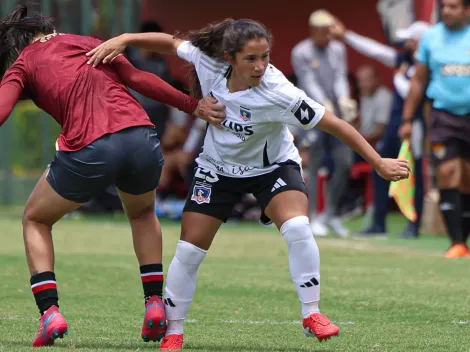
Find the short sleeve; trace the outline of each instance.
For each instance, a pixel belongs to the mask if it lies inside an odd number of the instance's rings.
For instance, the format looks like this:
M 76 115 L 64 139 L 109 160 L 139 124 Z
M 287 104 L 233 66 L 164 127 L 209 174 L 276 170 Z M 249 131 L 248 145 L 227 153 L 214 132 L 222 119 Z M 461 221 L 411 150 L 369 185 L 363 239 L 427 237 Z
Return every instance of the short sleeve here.
M 196 70 L 199 80 L 201 83 L 203 94 L 206 95 L 212 86 L 212 82 L 219 76 L 220 76 L 226 66 L 228 67 L 225 62 L 214 59 L 206 55 L 198 48 L 193 45 L 188 41 L 184 41 L 177 47 L 177 55 L 184 60 L 193 64 Z
M 271 117 L 271 121 L 276 122 L 280 122 L 307 130 L 312 128 L 320 121 L 323 116 L 325 111 L 324 107 L 307 96 L 304 91 L 296 87 L 286 79 L 286 80 L 267 93 L 267 89 L 262 93 L 273 98 L 273 104 L 275 104 L 277 108 L 281 108 L 279 114 L 275 114 Z
M 429 66 L 430 41 L 430 34 L 428 30 L 427 32 L 425 32 L 420 41 L 418 45 L 418 49 L 415 55 L 416 60 L 423 64 L 424 65 Z

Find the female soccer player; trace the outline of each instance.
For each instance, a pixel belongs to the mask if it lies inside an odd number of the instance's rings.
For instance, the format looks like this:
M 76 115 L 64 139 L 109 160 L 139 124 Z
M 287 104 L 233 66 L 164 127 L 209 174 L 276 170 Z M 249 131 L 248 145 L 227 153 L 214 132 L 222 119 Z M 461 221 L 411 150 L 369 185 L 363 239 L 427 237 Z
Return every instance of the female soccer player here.
M 0 22 L 0 104 L 0 126 L 5 122 L 20 97 L 32 98 L 37 106 L 49 113 L 62 127 L 54 159 L 38 183 L 27 202 L 23 217 L 23 230 L 27 260 L 31 276 L 31 287 L 38 307 L 42 315 L 37 335 L 33 342 L 34 347 L 54 344 L 54 339 L 67 333 L 67 322 L 59 312 L 57 287 L 54 271 L 54 253 L 51 229 L 53 225 L 66 214 L 77 208 L 111 184 L 116 184 L 131 225 L 135 252 L 139 262 L 146 303 L 146 309 L 142 334 L 143 340 L 160 340 L 166 327 L 164 308 L 160 298 L 163 286 L 161 229 L 154 212 L 155 189 L 159 181 L 163 160 L 158 139 L 152 124 L 143 109 L 127 90 L 126 85 L 148 97 L 166 103 L 215 123 L 218 117 L 224 117 L 223 106 L 212 104 L 213 98 L 198 101 L 177 91 L 157 77 L 137 70 L 123 57 L 116 59 L 112 66 L 105 66 L 95 69 L 86 64 L 85 53 L 101 42 L 89 37 L 56 33 L 51 19 L 38 14 L 27 16 L 27 7 L 21 6 Z
M 338 137 L 364 157 L 384 178 L 395 181 L 408 177 L 409 169 L 406 161 L 381 158 L 353 127 L 336 117 L 293 85 L 270 62 L 271 36 L 263 25 L 252 20 L 226 20 L 189 33 L 189 42 L 161 33 L 125 34 L 102 44 L 88 53 L 90 65 L 97 65 L 100 61 L 109 62 L 129 44 L 166 54 L 175 54 L 193 64 L 198 78 L 193 87 L 196 95 L 209 94 L 225 105 L 227 117 L 220 125 L 221 129 L 208 126 L 203 151 L 196 160 L 198 165 L 183 214 L 181 239 L 178 243 L 175 256 L 169 268 L 165 296 L 168 330 L 161 344 L 161 350 L 180 350 L 183 344 L 183 323 L 195 291 L 198 268 L 222 222 L 226 221 L 234 203 L 245 193 L 254 193 L 264 213 L 263 223 L 273 220 L 288 245 L 290 272 L 300 300 L 305 334 L 323 340 L 338 334 L 340 330 L 319 312 L 320 266 L 318 248 L 309 225 L 307 196 L 300 168 L 301 160 L 287 127 L 288 123 L 306 129 L 316 127 Z

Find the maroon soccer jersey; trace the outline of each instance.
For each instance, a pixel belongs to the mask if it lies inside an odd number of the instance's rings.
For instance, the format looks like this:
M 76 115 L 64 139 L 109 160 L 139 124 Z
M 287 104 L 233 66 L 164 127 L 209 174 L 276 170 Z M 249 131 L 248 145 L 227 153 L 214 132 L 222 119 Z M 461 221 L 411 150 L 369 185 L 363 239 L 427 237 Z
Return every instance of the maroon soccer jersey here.
M 118 74 L 120 66 L 129 65 L 126 59 L 118 57 L 112 65 L 102 64 L 95 68 L 87 64 L 88 58 L 84 55 L 102 42 L 90 37 L 67 34 L 53 34 L 26 47 L 5 75 L 0 88 L 9 88 L 9 95 L 22 95 L 32 99 L 38 107 L 50 114 L 62 127 L 58 142 L 59 149 L 63 151 L 77 151 L 105 134 L 112 133 L 129 127 L 146 125 L 153 126 L 144 110 L 128 90 Z M 195 109 L 193 100 L 189 105 Z

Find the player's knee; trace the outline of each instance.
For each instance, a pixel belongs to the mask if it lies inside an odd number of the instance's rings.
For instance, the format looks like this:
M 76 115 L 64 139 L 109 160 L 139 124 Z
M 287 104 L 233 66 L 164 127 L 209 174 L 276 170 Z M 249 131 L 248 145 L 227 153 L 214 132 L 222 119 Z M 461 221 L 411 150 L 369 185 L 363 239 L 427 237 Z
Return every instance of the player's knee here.
M 460 175 L 459 164 L 452 162 L 450 163 L 445 163 L 441 165 L 437 168 L 437 173 L 438 183 L 440 188 L 454 188 L 459 186 L 461 181 L 459 175 Z
M 191 243 L 185 241 L 179 240 L 177 246 L 176 250 L 175 257 L 180 263 L 184 265 L 199 266 L 203 260 L 207 252 L 207 251 L 200 248 L 196 246 Z
M 128 207 L 126 209 L 126 213 L 129 220 L 132 221 L 140 220 L 145 219 L 156 217 L 155 210 L 153 202 L 152 204 L 149 204 L 137 207 L 132 207 L 134 208 Z
M 22 219 L 22 223 L 23 227 L 34 224 L 39 224 L 48 226 L 52 226 L 53 224 L 54 223 L 49 223 L 38 214 L 38 212 L 31 208 L 27 207 L 26 207 L 23 213 Z
M 29 208 L 25 208 L 25 209 L 22 216 L 22 223 L 23 227 L 27 226 L 29 223 L 33 221 L 33 217 L 32 212 L 27 209 Z
M 309 220 L 307 216 L 297 216 L 288 220 L 280 227 L 280 231 L 288 245 L 296 242 L 311 239 L 313 239 L 313 235 L 310 227 Z

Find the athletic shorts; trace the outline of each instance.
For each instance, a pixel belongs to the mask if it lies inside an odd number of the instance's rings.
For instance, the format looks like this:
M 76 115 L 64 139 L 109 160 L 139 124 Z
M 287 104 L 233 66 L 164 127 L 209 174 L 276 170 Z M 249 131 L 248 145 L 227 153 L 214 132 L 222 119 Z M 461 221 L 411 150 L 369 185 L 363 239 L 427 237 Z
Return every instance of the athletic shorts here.
M 49 167 L 47 181 L 56 192 L 64 198 L 79 203 L 85 203 L 111 185 L 115 185 L 121 191 L 134 195 L 140 195 L 154 190 L 158 185 L 164 160 L 160 147 L 160 143 L 154 128 L 149 126 L 138 126 L 129 128 L 110 134 L 105 135 L 80 150 L 71 152 L 57 151 Z
M 443 110 L 433 109 L 430 118 L 430 128 L 429 135 L 433 157 L 433 161 L 437 164 L 456 158 L 462 158 L 470 160 L 470 114 L 460 116 L 452 114 Z
M 280 164 L 280 167 L 267 174 L 246 178 L 236 178 L 219 175 L 212 171 L 197 167 L 185 204 L 184 211 L 195 212 L 211 216 L 220 220 L 226 222 L 235 204 L 239 202 L 242 196 L 247 193 L 253 194 L 256 198 L 260 206 L 263 213 L 260 220 L 267 225 L 270 221 L 263 212 L 273 197 L 278 194 L 290 190 L 295 190 L 307 193 L 300 166 L 296 163 L 292 161 L 287 162 Z

